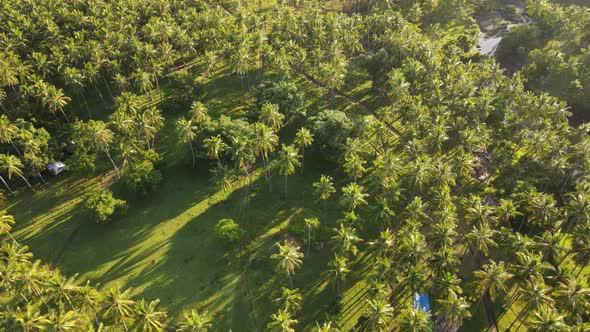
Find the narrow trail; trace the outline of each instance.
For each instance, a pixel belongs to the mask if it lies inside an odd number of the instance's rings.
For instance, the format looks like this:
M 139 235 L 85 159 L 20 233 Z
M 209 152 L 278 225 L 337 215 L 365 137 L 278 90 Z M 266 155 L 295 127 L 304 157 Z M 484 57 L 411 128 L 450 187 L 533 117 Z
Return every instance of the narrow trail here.
M 69 246 L 73 241 L 79 232 L 81 228 L 82 223 L 79 223 L 74 229 L 68 236 L 62 244 L 56 256 L 53 260 L 50 266 L 51 269 L 54 270 L 60 262 L 63 255 Z

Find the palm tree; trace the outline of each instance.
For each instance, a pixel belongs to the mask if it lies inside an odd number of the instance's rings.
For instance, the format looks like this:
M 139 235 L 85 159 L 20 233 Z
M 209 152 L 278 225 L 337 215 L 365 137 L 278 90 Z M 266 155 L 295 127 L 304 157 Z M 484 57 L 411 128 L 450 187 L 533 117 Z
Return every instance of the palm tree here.
M 301 306 L 302 296 L 298 289 L 289 289 L 282 286 L 282 291 L 280 297 L 274 300 L 275 302 L 279 304 L 282 309 L 292 314 L 294 314 L 300 310 Z
M 349 272 L 350 272 L 348 259 L 344 256 L 342 256 L 335 254 L 334 258 L 328 263 L 329 271 L 336 283 L 336 290 L 339 295 L 341 288 L 341 283 L 344 282 Z
M 321 326 L 317 321 L 316 324 L 316 329 L 313 331 L 316 332 L 339 332 L 339 329 L 333 326 L 332 327 L 333 323 L 330 321 L 326 322 L 324 322 Z
M 203 145 L 207 152 L 208 157 L 213 160 L 217 161 L 218 165 L 221 164 L 220 155 L 229 147 L 223 140 L 220 135 L 217 135 L 203 140 Z
M 291 326 L 299 321 L 292 319 L 290 312 L 284 309 L 278 311 L 278 313 L 272 314 L 271 318 L 272 322 L 268 324 L 268 328 L 272 331 L 283 332 L 295 332 L 295 329 Z
M 336 190 L 333 184 L 333 178 L 327 175 L 322 174 L 319 181 L 312 184 L 315 189 L 314 192 L 315 196 L 320 200 L 323 201 L 323 207 L 325 213 L 326 202 Z
M 12 155 L 0 154 L 0 170 L 8 175 L 8 177 L 10 180 L 14 174 L 24 180 L 31 190 L 35 191 L 34 189 L 28 181 L 24 176 L 22 171 L 23 165 L 21 161 L 16 156 Z
M 191 151 L 192 163 L 192 167 L 195 168 L 195 155 L 194 150 L 192 144 L 193 141 L 196 137 L 196 127 L 192 125 L 192 120 L 188 120 L 184 117 L 180 117 L 177 121 L 176 125 L 180 140 L 185 143 L 189 145 Z
M 12 241 L 18 245 L 18 242 L 15 240 L 10 231 L 11 231 L 12 227 L 15 223 L 14 217 L 11 215 L 6 214 L 6 210 L 1 210 L 0 213 L 0 234 L 5 233 L 12 239 Z
M 46 324 L 50 322 L 46 315 L 42 315 L 39 310 L 39 308 L 31 304 L 27 304 L 24 311 L 19 307 L 14 314 L 14 318 L 18 325 L 26 332 L 39 331 L 45 328 Z
M 344 168 L 345 171 L 356 184 L 358 178 L 363 176 L 366 171 L 364 164 L 367 163 L 356 154 L 352 154 L 352 155 L 345 157 Z
M 256 153 L 260 153 L 264 164 L 265 170 L 265 175 L 269 184 L 269 192 L 272 192 L 272 178 L 270 172 L 270 167 L 268 157 L 268 155 L 274 151 L 278 143 L 279 139 L 274 130 L 265 124 L 257 122 L 255 125 L 255 147 Z
M 309 130 L 303 127 L 297 131 L 294 141 L 294 143 L 301 149 L 302 161 L 301 171 L 303 175 L 304 164 L 304 160 L 305 148 L 310 146 L 313 142 L 313 136 Z
M 259 121 L 269 126 L 276 132 L 283 126 L 284 120 L 286 116 L 279 112 L 279 106 L 275 104 L 268 103 L 264 103 L 261 109 L 259 116 Z
M 275 245 L 279 248 L 279 252 L 271 255 L 270 258 L 275 259 L 279 261 L 278 266 L 279 269 L 286 272 L 290 282 L 291 288 L 293 287 L 292 277 L 297 269 L 301 267 L 303 255 L 299 250 L 300 248 L 290 241 L 285 240 L 282 246 L 278 241 Z
M 362 206 L 367 205 L 367 201 L 364 199 L 369 195 L 364 192 L 364 188 L 356 183 L 351 183 L 342 189 L 342 196 L 340 200 L 340 204 L 348 211 L 354 211 L 358 207 Z
M 393 318 L 393 309 L 389 303 L 387 303 L 386 299 L 381 297 L 377 297 L 377 298 L 366 301 L 368 307 L 365 309 L 367 317 L 367 321 L 370 331 L 389 331 L 389 326 Z
M 134 74 L 135 81 L 135 85 L 138 89 L 149 97 L 151 102 L 151 96 L 149 93 L 153 88 L 152 76 L 147 72 L 143 70 L 139 67 Z
M 304 220 L 305 226 L 307 230 L 308 236 L 308 242 L 307 255 L 309 255 L 309 253 L 311 245 L 311 236 L 312 230 L 318 229 L 320 225 L 319 219 L 317 218 L 305 218 Z
M 472 229 L 466 236 L 467 243 L 466 248 L 464 255 L 470 248 L 473 248 L 474 255 L 476 255 L 480 252 L 484 254 L 485 257 L 487 257 L 489 252 L 489 248 L 497 246 L 496 242 L 494 240 L 494 236 L 496 233 L 496 231 L 490 228 L 488 222 L 483 222 L 478 225 L 474 225 Z
M 527 324 L 529 327 L 528 331 L 535 332 L 560 332 L 571 331 L 567 324 L 564 321 L 564 315 L 560 315 L 558 311 L 553 308 L 545 306 L 545 307 L 540 308 L 534 312 L 533 319 Z
M 482 270 L 474 271 L 475 285 L 475 294 L 476 298 L 479 296 L 478 305 L 485 293 L 489 292 L 491 299 L 494 301 L 499 293 L 505 293 L 508 291 L 507 282 L 513 275 L 506 271 L 504 262 L 497 263 L 491 259 L 488 264 L 484 265 Z
M 295 168 L 300 166 L 299 158 L 301 157 L 298 153 L 298 149 L 291 145 L 287 146 L 283 144 L 278 156 L 278 161 L 279 173 L 284 176 L 285 188 L 285 198 L 287 198 L 288 191 L 287 184 L 287 177 L 295 172 Z
M 132 317 L 134 313 L 134 309 L 135 301 L 131 299 L 131 289 L 127 289 L 122 294 L 118 286 L 114 288 L 110 288 L 106 293 L 105 302 L 106 302 L 103 315 L 106 319 L 111 319 L 116 322 L 123 324 L 125 331 L 129 331 L 126 321 Z
M 463 320 L 470 317 L 471 315 L 469 308 L 470 305 L 464 297 L 460 297 L 455 291 L 452 290 L 448 292 L 446 298 L 437 299 L 437 315 L 441 315 L 445 317 L 449 322 L 452 326 L 457 328 L 461 326 Z
M 98 327 L 99 322 L 98 321 L 97 312 L 100 305 L 101 297 L 102 293 L 101 293 L 95 288 L 90 285 L 88 280 L 85 285 L 79 287 L 79 292 L 80 298 L 84 306 L 88 307 L 92 313 L 94 318 L 95 323 Z
M 108 158 L 111 162 L 116 173 L 120 178 L 120 172 L 113 159 L 111 156 L 109 149 L 109 145 L 113 142 L 114 138 L 114 134 L 111 130 L 107 128 L 106 124 L 102 121 L 89 120 L 87 123 L 88 133 L 93 146 L 95 149 L 104 151 Z
M 76 331 L 80 327 L 81 319 L 78 314 L 74 311 L 66 311 L 64 308 L 60 307 L 57 309 L 52 309 L 49 311 L 48 324 L 50 331 L 61 332 L 72 331 Z
M 161 319 L 166 318 L 166 312 L 161 311 L 157 311 L 156 308 L 160 301 L 157 299 L 148 303 L 145 299 L 141 299 L 140 301 L 136 303 L 134 307 L 135 315 L 135 320 L 134 325 L 138 330 L 150 332 L 155 331 L 163 331 L 165 326 Z
M 555 291 L 555 296 L 559 304 L 563 304 L 567 308 L 573 313 L 577 313 L 584 307 L 584 303 L 586 303 L 589 295 L 590 297 L 590 289 L 584 281 L 574 277 L 575 276 L 570 276 L 563 282 L 559 282 Z
M 17 136 L 19 128 L 10 121 L 7 116 L 3 114 L 4 115 L 0 115 L 0 143 L 4 144 L 6 143 L 10 143 L 17 153 L 18 155 L 22 157 L 21 153 L 14 143 L 13 138 Z
M 400 327 L 401 331 L 414 332 L 425 332 L 430 330 L 430 324 L 429 320 L 430 316 L 424 309 L 420 308 L 416 308 L 412 306 L 402 310 L 401 314 Z
M 524 306 L 509 327 L 510 331 L 515 323 L 520 320 L 522 324 L 528 315 L 529 311 L 535 308 L 540 308 L 547 305 L 553 305 L 554 300 L 550 295 L 549 289 L 546 286 L 542 278 L 531 277 L 525 281 L 519 289 L 521 297 L 524 301 Z M 516 330 L 519 330 L 518 326 Z
M 232 188 L 236 176 L 233 169 L 227 166 L 222 164 L 218 164 L 217 166 L 211 169 L 212 178 L 211 182 L 214 188 L 219 191 L 226 191 Z
M 333 230 L 337 233 L 332 238 L 338 250 L 341 255 L 345 255 L 349 253 L 355 255 L 359 252 L 356 244 L 362 240 L 357 236 L 356 229 L 344 223 L 340 223 L 340 227 Z
M 202 102 L 198 101 L 194 101 L 191 105 L 189 113 L 191 117 L 191 119 L 194 123 L 199 124 L 206 122 L 209 118 L 208 114 L 208 110 Z
M 57 89 L 54 85 L 49 85 L 46 94 L 43 98 L 43 102 L 50 112 L 54 114 L 59 111 L 63 116 L 68 123 L 70 121 L 64 111 L 64 107 L 72 100 L 69 97 L 65 96 L 62 89 Z
M 184 321 L 179 330 L 177 331 L 188 332 L 206 332 L 212 327 L 211 318 L 206 310 L 202 312 L 197 312 L 199 311 L 193 309 L 189 314 L 184 313 Z

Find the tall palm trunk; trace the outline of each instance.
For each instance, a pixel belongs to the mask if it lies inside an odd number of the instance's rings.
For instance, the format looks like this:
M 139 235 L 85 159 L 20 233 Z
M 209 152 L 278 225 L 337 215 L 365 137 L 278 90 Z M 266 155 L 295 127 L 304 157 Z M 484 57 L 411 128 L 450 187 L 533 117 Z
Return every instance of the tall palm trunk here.
M 9 140 L 9 141 L 12 146 L 20 157 L 23 158 L 23 156 L 18 148 L 17 148 L 12 139 Z
M 13 193 L 12 189 L 9 186 L 5 180 L 1 175 L 0 178 L 0 179 L 9 191 L 11 193 Z
M 195 156 L 194 151 L 192 145 L 192 143 L 189 139 L 188 144 L 189 146 L 191 151 L 192 161 L 192 168 L 195 168 Z
M 307 254 L 305 255 L 309 255 L 311 243 L 311 227 L 308 227 L 308 243 Z
M 31 185 L 27 179 L 22 175 L 19 176 L 24 180 L 31 190 L 35 192 L 35 190 Z
M 121 175 L 119 169 L 116 165 L 110 154 L 110 153 L 107 147 L 104 148 L 105 153 L 111 162 L 118 177 L 122 176 Z
M 111 98 L 112 99 L 114 99 L 114 97 L 111 89 L 105 77 L 103 75 L 102 77 L 103 81 L 105 85 L 106 86 L 108 91 Z
M 61 114 L 62 114 L 65 119 L 67 123 L 70 123 L 69 119 L 66 114 L 63 110 L 64 109 L 60 109 Z
M 285 175 L 284 181 L 285 187 L 285 199 L 287 199 L 288 192 L 287 181 L 287 177 L 289 176 Z

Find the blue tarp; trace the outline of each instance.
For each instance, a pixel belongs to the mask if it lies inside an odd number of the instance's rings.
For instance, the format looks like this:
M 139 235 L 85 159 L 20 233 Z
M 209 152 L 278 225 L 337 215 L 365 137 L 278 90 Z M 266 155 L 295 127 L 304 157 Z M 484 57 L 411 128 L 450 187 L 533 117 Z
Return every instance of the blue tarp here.
M 431 311 L 430 310 L 429 298 L 428 294 L 423 294 L 415 293 L 413 297 L 413 302 L 414 308 L 419 309 L 421 309 L 427 312 Z

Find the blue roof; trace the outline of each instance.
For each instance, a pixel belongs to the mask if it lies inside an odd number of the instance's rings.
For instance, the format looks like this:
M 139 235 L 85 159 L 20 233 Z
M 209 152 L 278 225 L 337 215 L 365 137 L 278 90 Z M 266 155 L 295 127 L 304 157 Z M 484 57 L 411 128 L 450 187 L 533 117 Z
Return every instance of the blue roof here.
M 428 294 L 424 294 L 414 293 L 413 300 L 414 309 L 415 308 L 423 309 L 424 311 L 429 312 L 430 310 L 429 298 Z

